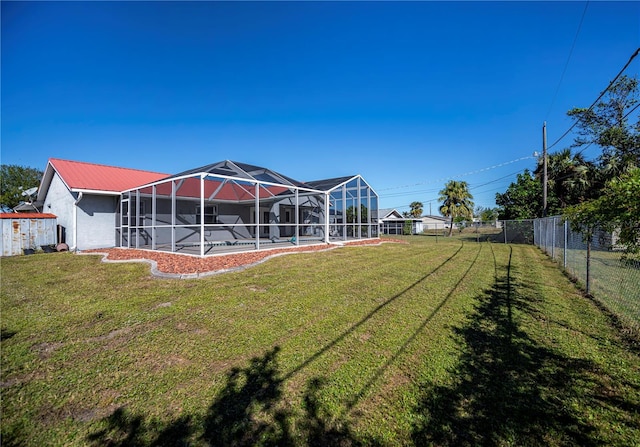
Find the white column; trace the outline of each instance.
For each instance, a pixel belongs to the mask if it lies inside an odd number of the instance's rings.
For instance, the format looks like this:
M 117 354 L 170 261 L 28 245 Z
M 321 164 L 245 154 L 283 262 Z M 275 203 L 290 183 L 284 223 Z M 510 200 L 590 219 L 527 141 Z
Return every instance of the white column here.
M 300 240 L 299 233 L 299 191 L 296 187 L 295 192 L 295 234 L 294 232 L 295 240 L 295 245 L 299 245 L 299 238 Z
M 152 250 L 156 250 L 157 246 L 156 240 L 157 236 L 156 226 L 157 222 L 156 218 L 157 214 L 156 201 L 156 184 L 152 188 Z
M 176 252 L 176 239 L 175 235 L 176 215 L 177 210 L 176 203 L 176 184 L 174 179 L 171 182 L 171 252 Z
M 260 210 L 259 191 L 259 187 L 260 187 L 259 183 L 255 183 L 255 221 L 256 225 L 255 230 L 255 238 L 256 250 L 258 250 L 260 246 L 259 244 L 260 234 Z
M 204 182 L 204 174 L 201 174 L 200 179 L 200 256 L 204 258 L 204 251 L 205 245 L 204 247 L 205 240 L 204 242 L 205 234 L 204 235 L 205 228 L 205 211 L 204 206 L 205 202 L 204 197 L 204 189 L 205 191 Z

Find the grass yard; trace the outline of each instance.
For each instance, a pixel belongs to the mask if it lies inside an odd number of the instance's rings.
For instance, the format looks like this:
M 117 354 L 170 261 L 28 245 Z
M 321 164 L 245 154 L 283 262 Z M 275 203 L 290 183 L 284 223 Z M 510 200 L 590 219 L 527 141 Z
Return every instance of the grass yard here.
M 581 296 L 554 263 L 533 246 L 495 244 L 416 236 L 405 238 L 410 244 L 350 247 L 323 252 L 282 256 L 244 271 L 194 280 L 153 279 L 146 264 L 103 264 L 98 256 L 79 256 L 63 253 L 7 258 L 1 260 L 2 390 L 2 446 L 249 445 L 305 446 L 310 445 L 414 445 L 473 446 L 478 445 L 623 446 L 640 445 L 640 352 L 637 345 L 625 338 L 593 302 Z

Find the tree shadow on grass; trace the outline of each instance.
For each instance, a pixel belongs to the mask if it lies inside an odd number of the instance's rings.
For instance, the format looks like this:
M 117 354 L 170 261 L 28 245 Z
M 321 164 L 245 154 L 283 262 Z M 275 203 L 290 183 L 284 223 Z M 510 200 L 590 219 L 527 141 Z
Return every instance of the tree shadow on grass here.
M 279 408 L 278 404 L 282 396 L 282 380 L 279 376 L 276 356 L 280 349 L 276 346 L 261 357 L 253 358 L 247 368 L 234 368 L 227 375 L 227 384 L 210 407 L 204 425 L 204 440 L 211 445 L 293 445 L 288 424 L 288 411 Z
M 86 439 L 94 446 L 114 447 L 171 446 L 189 445 L 188 441 L 193 429 L 190 417 L 183 417 L 171 422 L 166 426 L 153 421 L 146 420 L 144 416 L 133 414 L 122 407 L 104 419 L 105 428 L 89 435 Z
M 277 356 L 279 350 L 277 346 L 260 357 L 253 358 L 245 368 L 234 368 L 227 373 L 226 384 L 209 407 L 203 420 L 186 416 L 166 424 L 161 424 L 121 408 L 103 420 L 105 428 L 89 435 L 86 439 L 94 446 L 120 447 L 197 445 L 224 446 L 338 446 L 342 447 L 372 445 L 376 443 L 358 440 L 351 430 L 347 422 L 332 417 L 321 405 L 318 394 L 324 383 L 324 379 L 316 378 L 309 380 L 303 398 L 305 416 L 295 431 L 291 426 L 292 414 L 283 401 L 283 379 L 278 369 Z
M 496 279 L 493 289 L 479 298 L 479 303 L 468 324 L 455 330 L 463 344 L 459 363 L 450 373 L 458 380 L 451 386 L 426 384 L 421 391 L 422 398 L 417 410 L 425 419 L 414 427 L 413 440 L 416 445 L 466 446 L 477 445 L 573 445 L 590 446 L 599 444 L 592 435 L 593 429 L 571 412 L 571 399 L 578 394 L 577 387 L 590 379 L 589 374 L 595 367 L 591 362 L 568 357 L 536 343 L 513 319 L 513 311 L 531 312 L 531 298 L 520 294 L 526 286 L 514 282 L 510 255 L 506 275 Z

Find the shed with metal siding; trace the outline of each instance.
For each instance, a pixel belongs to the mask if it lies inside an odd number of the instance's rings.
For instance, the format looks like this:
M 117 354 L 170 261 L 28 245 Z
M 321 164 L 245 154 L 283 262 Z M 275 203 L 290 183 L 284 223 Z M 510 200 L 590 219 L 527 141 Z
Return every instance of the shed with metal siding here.
M 2 226 L 2 236 L 0 250 L 2 256 L 11 256 L 23 254 L 24 250 L 29 249 L 37 249 L 44 245 L 49 245 L 56 244 L 56 230 L 57 218 L 55 215 L 47 213 L 0 213 L 0 222 Z

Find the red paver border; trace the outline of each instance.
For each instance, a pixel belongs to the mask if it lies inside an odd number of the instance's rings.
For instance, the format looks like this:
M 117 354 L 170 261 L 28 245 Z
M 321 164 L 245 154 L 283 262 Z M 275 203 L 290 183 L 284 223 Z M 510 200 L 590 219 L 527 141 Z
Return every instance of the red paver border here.
M 121 248 L 115 248 L 88 250 L 79 253 L 90 255 L 103 255 L 102 262 L 145 262 L 151 264 L 151 272 L 154 276 L 185 279 L 198 278 L 229 272 L 242 270 L 256 265 L 274 257 L 287 254 L 329 250 L 346 246 L 379 245 L 384 242 L 407 242 L 391 239 L 366 239 L 350 242 L 312 245 L 301 247 L 243 252 L 239 253 L 215 255 L 202 258 L 197 256 L 157 251 Z

